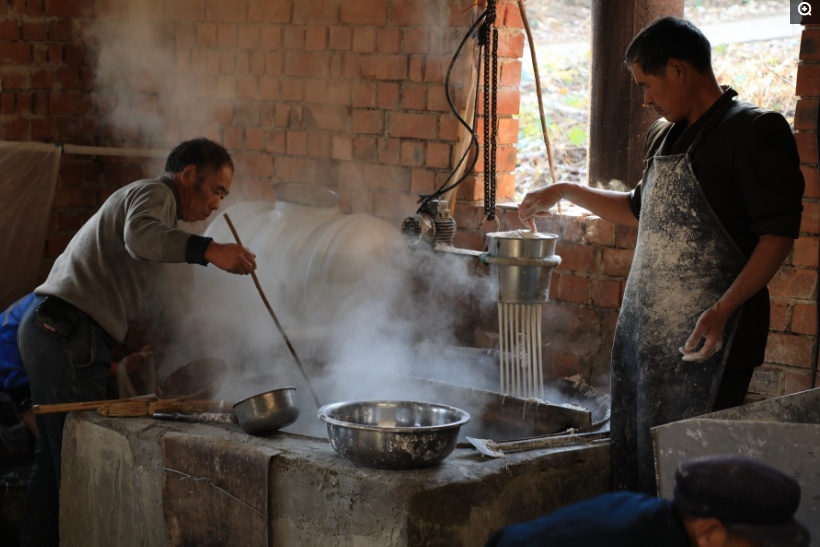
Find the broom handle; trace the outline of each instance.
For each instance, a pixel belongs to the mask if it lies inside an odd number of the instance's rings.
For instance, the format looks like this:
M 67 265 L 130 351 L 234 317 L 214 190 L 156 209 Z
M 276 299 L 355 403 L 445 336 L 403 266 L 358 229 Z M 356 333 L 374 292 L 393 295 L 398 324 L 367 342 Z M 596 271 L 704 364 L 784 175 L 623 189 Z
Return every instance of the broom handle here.
M 280 333 L 284 339 L 300 370 L 306 382 L 308 388 L 317 407 L 321 407 L 318 397 L 312 386 L 309 378 L 295 350 L 273 310 L 262 288 L 255 271 L 251 270 L 251 275 L 258 291 L 267 309 Z M 227 213 L 223 215 L 237 243 L 242 245 L 239 235 Z
M 105 405 L 114 403 L 131 402 L 139 402 L 144 401 L 149 402 L 154 399 L 150 397 L 136 397 L 138 398 L 125 399 L 103 400 L 53 404 L 39 405 L 33 405 L 32 410 L 35 415 L 42 414 L 89 410 L 96 410 Z

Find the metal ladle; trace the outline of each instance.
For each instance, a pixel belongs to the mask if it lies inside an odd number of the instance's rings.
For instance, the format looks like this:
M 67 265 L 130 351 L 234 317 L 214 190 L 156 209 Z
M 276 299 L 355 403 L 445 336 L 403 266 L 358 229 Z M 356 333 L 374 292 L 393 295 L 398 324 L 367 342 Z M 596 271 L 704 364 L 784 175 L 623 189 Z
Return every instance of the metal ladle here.
M 265 305 L 275 324 L 286 343 L 305 381 L 317 408 L 322 406 L 317 395 L 312 386 L 309 378 L 294 348 L 280 323 L 265 294 L 262 288 L 255 271 L 251 271 L 251 275 L 258 291 Z M 225 219 L 238 245 L 242 245 L 239 235 L 228 215 L 224 214 Z

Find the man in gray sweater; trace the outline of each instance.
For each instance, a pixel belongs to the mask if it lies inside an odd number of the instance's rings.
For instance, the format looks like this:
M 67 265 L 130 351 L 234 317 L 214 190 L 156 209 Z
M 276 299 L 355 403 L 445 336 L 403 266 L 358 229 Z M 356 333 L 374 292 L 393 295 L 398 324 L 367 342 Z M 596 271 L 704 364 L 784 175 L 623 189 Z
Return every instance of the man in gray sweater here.
M 79 231 L 56 261 L 46 281 L 35 290 L 36 298 L 21 321 L 18 336 L 19 348 L 30 382 L 33 402 L 39 405 L 104 399 L 111 348 L 125 339 L 129 319 L 140 309 L 151 284 L 161 275 L 163 263 L 212 264 L 222 270 L 236 274 L 248 274 L 256 268 L 255 254 L 238 244 L 222 244 L 177 228 L 177 221 L 201 221 L 217 209 L 231 187 L 234 170 L 232 159 L 223 146 L 201 137 L 181 143 L 168 155 L 164 174 L 158 178 L 137 181 L 117 190 Z M 65 413 L 37 415 L 38 437 L 34 464 L 26 495 L 22 545 L 58 545 L 59 492 L 62 436 Z

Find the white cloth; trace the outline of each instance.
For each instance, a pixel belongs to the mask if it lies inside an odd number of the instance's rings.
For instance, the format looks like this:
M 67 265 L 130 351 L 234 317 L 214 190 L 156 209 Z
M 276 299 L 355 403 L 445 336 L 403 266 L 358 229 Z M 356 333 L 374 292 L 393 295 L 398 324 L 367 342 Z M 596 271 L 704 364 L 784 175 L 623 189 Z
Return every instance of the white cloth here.
M 36 286 L 38 281 L 37 276 L 43 252 L 51 208 L 59 172 L 61 149 L 53 144 L 30 142 L 16 142 L 0 141 L 0 309 L 4 309 Z

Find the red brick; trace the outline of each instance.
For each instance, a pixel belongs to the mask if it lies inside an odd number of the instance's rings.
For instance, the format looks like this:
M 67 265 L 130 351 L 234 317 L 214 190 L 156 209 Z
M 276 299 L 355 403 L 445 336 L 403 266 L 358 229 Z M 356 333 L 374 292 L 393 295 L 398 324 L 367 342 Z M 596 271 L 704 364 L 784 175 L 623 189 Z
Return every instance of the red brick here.
M 31 63 L 32 58 L 32 53 L 31 48 L 28 44 L 20 43 L 0 43 L 0 63 L 23 65 Z
M 287 52 L 285 56 L 285 62 L 284 75 L 307 78 L 327 78 L 329 71 L 329 65 L 326 57 L 317 54 L 313 54 L 294 52 Z
M 428 167 L 439 168 L 451 168 L 451 145 L 446 143 L 434 142 L 430 142 L 427 146 L 427 157 L 426 164 Z
M 818 158 L 815 133 L 799 132 L 794 135 L 796 140 L 801 163 L 817 164 Z M 817 83 L 817 89 L 820 89 L 820 78 Z
M 507 144 L 517 144 L 518 140 L 519 126 L 519 120 L 516 118 L 503 118 L 498 120 L 498 125 L 497 142 L 502 145 Z
M 499 4 L 498 9 L 498 20 L 502 22 L 499 26 L 503 26 L 509 28 L 524 29 L 524 25 L 519 4 L 516 2 L 514 3 Z
M 20 28 L 20 34 L 22 39 L 26 41 L 44 41 L 47 37 L 47 23 L 44 21 L 23 21 Z
M 248 20 L 253 22 L 274 23 L 289 23 L 291 16 L 291 10 L 293 3 L 288 1 L 254 0 L 249 0 L 248 9 Z M 304 4 L 301 0 L 296 4 Z M 333 10 L 324 10 L 328 12 Z
M 52 114 L 83 114 L 91 111 L 92 103 L 90 96 L 84 93 L 68 92 L 55 92 L 50 95 L 49 102 L 49 112 Z
M 436 134 L 436 116 L 427 114 L 388 113 L 388 131 L 391 137 L 403 137 L 433 140 Z
M 385 26 L 387 19 L 387 0 L 358 0 L 354 2 L 342 2 L 341 7 L 341 22 L 349 24 L 360 25 Z
M 801 220 L 800 232 L 809 233 L 815 234 L 820 231 L 820 203 L 814 202 L 809 202 L 803 201 L 803 210 Z
M 568 244 L 559 241 L 557 245 L 555 254 L 560 255 L 562 260 L 561 267 L 562 270 L 568 272 L 574 272 L 595 273 L 597 269 L 597 261 L 594 247 L 588 245 Z
M 808 373 L 802 373 L 792 372 L 787 369 L 784 375 L 784 394 L 791 394 L 807 390 L 813 388 L 812 383 L 812 376 Z
M 383 110 L 397 110 L 400 105 L 400 87 L 398 83 L 388 82 L 381 82 L 377 84 L 376 93 L 376 106 Z
M 790 364 L 798 366 L 804 366 L 811 361 L 814 338 L 813 336 L 805 336 L 770 333 L 766 350 L 766 354 L 765 358 L 767 362 L 783 364 Z
M 373 137 L 359 137 L 353 140 L 353 160 L 363 162 L 374 162 L 379 160 L 379 148 L 375 138 Z
M 459 141 L 459 131 L 463 129 L 463 127 L 456 119 L 453 115 L 442 115 L 439 119 L 439 129 L 440 127 L 438 138 L 445 141 Z
M 401 46 L 402 52 L 406 54 L 426 54 L 429 50 L 428 29 L 423 27 L 417 28 L 408 28 L 402 29 Z
M 794 242 L 794 248 L 792 254 L 792 264 L 796 266 L 811 267 L 817 269 L 818 263 L 818 249 L 820 249 L 820 238 L 803 236 Z
M 817 97 L 820 93 L 820 65 L 816 64 L 799 64 L 797 72 L 797 80 L 796 84 L 795 95 L 799 97 Z
M 799 55 L 799 59 L 803 61 L 820 61 L 820 29 L 812 28 L 804 28 L 802 34 Z
M 0 21 L 0 40 L 7 41 L 13 41 L 19 39 L 20 35 L 20 21 L 17 19 L 4 19 Z
M 788 330 L 789 314 L 789 305 L 783 301 L 774 300 L 771 302 L 770 321 L 770 330 L 783 331 Z
M 384 130 L 384 112 L 379 110 L 369 110 L 355 109 L 352 114 L 351 127 L 353 133 L 366 134 L 381 134 Z
M 594 280 L 591 286 L 591 296 L 592 306 L 611 309 L 618 309 L 621 304 L 621 282 L 612 280 Z
M 287 134 L 287 139 L 286 152 L 290 155 L 307 155 L 308 145 L 307 132 L 301 132 L 289 131 Z
M 401 44 L 402 38 L 400 29 L 389 28 L 384 29 L 376 29 L 376 52 L 387 54 L 397 54 L 401 52 Z
M 321 130 L 335 131 L 340 132 L 346 132 L 348 117 L 347 108 L 343 106 L 329 105 L 310 105 L 305 109 L 310 116 L 312 127 Z
M 424 75 L 426 64 L 426 55 L 421 55 L 418 54 L 414 55 L 410 55 L 408 71 L 408 80 L 420 82 L 424 81 Z
M 274 50 L 279 50 L 283 48 L 284 42 L 282 27 L 263 26 L 260 30 L 260 46 L 265 49 Z
M 818 105 L 820 102 L 815 98 L 813 99 L 801 99 L 797 101 L 794 119 L 794 129 L 798 131 L 815 131 L 817 128 L 817 123 Z
M 88 18 L 93 16 L 94 12 L 94 0 L 44 0 L 44 14 L 49 17 Z
M 425 105 L 427 87 L 422 85 L 409 82 L 401 86 L 401 105 L 403 110 L 425 110 Z
M 75 69 L 58 69 L 55 73 L 56 83 L 63 89 L 82 89 L 82 83 L 79 70 Z M 50 88 L 52 85 L 51 73 L 46 73 L 45 77 L 38 79 L 41 85 L 36 85 L 35 82 L 34 74 L 32 74 L 32 88 L 36 88 L 40 87 L 46 89 Z
M 605 275 L 624 277 L 628 276 L 634 254 L 634 249 L 617 249 L 603 248 L 601 272 Z
M 417 167 L 425 165 L 425 145 L 423 142 L 415 141 L 405 141 L 401 143 L 401 166 Z
M 442 22 L 446 20 L 441 8 L 442 3 L 425 0 L 394 0 L 392 4 L 391 25 L 399 27 L 427 26 L 434 22 Z
M 242 23 L 246 22 L 246 15 L 248 12 L 248 0 L 233 0 L 230 2 L 225 2 L 222 0 L 206 0 L 205 18 L 209 20 L 221 22 L 227 22 Z
M 304 81 L 300 79 L 288 79 L 280 82 L 281 94 L 281 99 L 289 101 L 302 101 L 304 97 Z M 276 77 L 271 79 L 276 80 Z
M 284 36 L 283 41 L 285 49 L 292 50 L 298 50 L 300 51 L 304 49 L 305 37 L 305 31 L 304 27 L 286 27 L 284 31 Z
M 798 334 L 806 334 L 813 335 L 817 333 L 817 304 L 808 304 L 796 303 L 792 311 L 791 328 L 791 332 Z
M 311 51 L 322 51 L 328 48 L 328 31 L 327 27 L 321 26 L 311 26 L 306 29 L 305 38 L 305 49 Z
M 353 31 L 352 46 L 352 51 L 360 53 L 369 53 L 376 52 L 376 30 L 372 28 L 355 28 Z
M 353 30 L 349 27 L 334 26 L 329 29 L 329 49 L 346 51 L 351 49 L 352 43 Z
M 582 304 L 587 304 L 589 300 L 590 284 L 588 278 L 561 274 L 558 280 L 558 299 L 567 302 Z
M 806 300 L 813 298 L 817 285 L 817 272 L 810 270 L 793 268 L 784 266 L 780 268 L 769 284 L 770 294 L 774 297 L 794 298 Z
M 348 105 L 351 103 L 351 84 L 349 81 L 337 80 L 331 80 L 328 85 L 327 92 L 329 102 L 333 104 Z
M 815 199 L 820 198 L 820 172 L 817 167 L 813 166 L 801 165 L 801 172 L 803 173 L 805 184 L 804 198 L 810 198 Z
M 411 170 L 411 178 L 410 193 L 416 195 L 432 193 L 435 189 L 435 175 L 431 170 L 424 168 Z M 474 217 L 474 209 L 465 207 L 456 207 L 456 211 L 462 211 L 467 210 L 470 215 Z M 458 226 L 462 226 L 464 224 L 457 219 Z M 470 228 L 469 224 L 463 226 Z
M 587 244 L 595 244 L 610 247 L 614 247 L 615 239 L 615 227 L 613 223 L 594 216 L 584 218 L 584 239 Z
M 360 65 L 361 75 L 367 79 L 382 80 L 403 80 L 407 77 L 408 69 L 407 60 L 405 56 L 399 55 L 375 55 L 363 58 Z
M 0 70 L 0 80 L 2 83 L 2 89 L 6 91 L 15 90 L 23 90 L 29 87 L 26 76 L 27 76 L 27 70 L 21 67 L 2 67 Z
M 31 130 L 30 120 L 23 118 L 16 118 L 4 122 L 2 128 L 2 134 L 6 140 L 13 140 L 17 141 L 30 139 L 30 128 Z
M 523 32 L 519 30 L 509 30 L 499 29 L 498 50 L 498 56 L 501 58 L 508 58 L 519 59 L 523 56 L 525 40 L 525 36 Z
M 401 139 L 390 139 L 382 138 L 378 140 L 377 159 L 378 162 L 384 165 L 399 165 L 401 158 Z
M 375 106 L 376 92 L 376 85 L 369 82 L 354 82 L 351 87 L 351 106 L 369 108 Z
M 519 60 L 506 60 L 500 64 L 500 68 L 499 85 L 503 86 L 516 87 L 520 86 L 521 82 L 522 66 L 522 62 Z
M 330 159 L 330 136 L 326 134 L 308 133 L 308 155 L 314 158 L 323 159 Z

